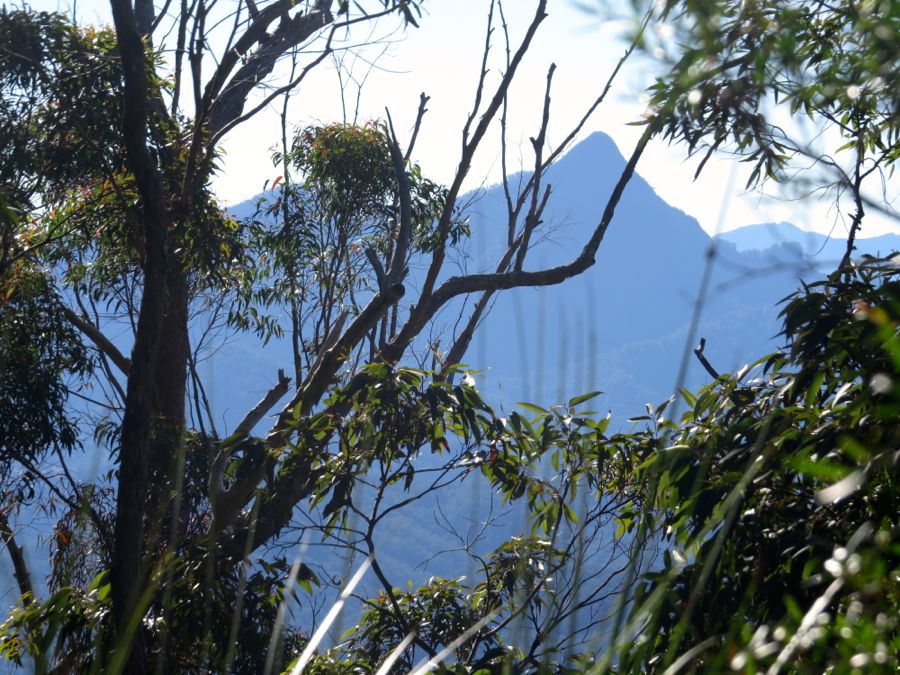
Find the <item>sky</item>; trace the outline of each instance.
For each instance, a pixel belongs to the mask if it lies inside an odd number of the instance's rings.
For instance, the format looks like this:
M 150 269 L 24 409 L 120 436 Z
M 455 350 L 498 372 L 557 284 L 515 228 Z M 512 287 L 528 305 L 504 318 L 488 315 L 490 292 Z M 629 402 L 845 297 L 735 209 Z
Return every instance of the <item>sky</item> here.
M 413 154 L 427 176 L 445 183 L 451 180 L 460 156 L 461 130 L 473 102 L 484 43 L 488 1 L 484 0 L 428 0 L 418 28 L 397 31 L 397 21 L 384 21 L 348 35 L 340 34 L 338 57 L 324 61 L 295 89 L 289 105 L 288 121 L 298 127 L 320 122 L 380 119 L 390 110 L 401 144 L 408 141 L 422 91 L 432 98 Z M 523 63 L 512 93 L 507 137 L 511 169 L 527 168 L 533 162 L 529 139 L 538 132 L 548 67 L 555 62 L 548 146 L 555 149 L 600 91 L 626 46 L 622 39 L 627 23 L 577 6 L 573 0 L 549 0 L 548 15 Z M 696 218 L 710 235 L 750 224 L 789 221 L 798 227 L 844 237 L 848 218 L 829 201 L 787 199 L 775 185 L 764 186 L 765 191 L 742 191 L 751 167 L 724 156 L 711 159 L 697 181 L 693 179 L 696 160 L 687 158 L 685 146 L 655 141 L 644 154 L 637 170 L 666 201 Z M 224 204 L 235 204 L 256 194 L 279 174 L 270 157 L 279 140 L 280 101 L 231 132 L 223 142 L 222 168 L 213 184 Z M 640 93 L 658 72 L 648 57 L 630 59 L 606 99 L 579 136 L 599 130 L 610 135 L 627 158 L 642 130 L 635 126 L 645 108 Z M 474 161 L 467 189 L 498 182 L 501 176 L 499 135 L 495 131 L 486 140 Z M 101 0 L 31 0 L 34 9 L 76 10 L 81 22 L 110 22 L 108 4 Z M 523 34 L 536 4 L 533 0 L 506 0 L 506 14 L 514 47 Z M 862 237 L 898 231 L 897 222 L 869 214 Z M 497 30 L 493 38 L 496 59 L 491 62 L 491 75 L 496 76 L 502 64 L 503 38 Z M 272 80 L 286 77 L 286 64 Z M 599 0 L 582 0 L 581 5 L 600 5 Z M 894 195 L 900 193 L 895 183 L 887 190 Z

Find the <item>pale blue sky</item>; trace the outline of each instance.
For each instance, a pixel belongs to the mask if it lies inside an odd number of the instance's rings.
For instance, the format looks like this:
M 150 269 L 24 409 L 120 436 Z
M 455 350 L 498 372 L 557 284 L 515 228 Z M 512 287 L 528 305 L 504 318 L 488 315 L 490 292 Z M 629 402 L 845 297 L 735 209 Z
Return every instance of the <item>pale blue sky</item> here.
M 359 120 L 383 117 L 385 106 L 389 107 L 402 142 L 413 121 L 420 91 L 431 95 L 429 110 L 414 153 L 428 175 L 449 182 L 459 158 L 460 131 L 474 96 L 474 86 L 480 64 L 488 2 L 484 0 L 429 0 L 419 28 L 391 35 L 392 24 L 385 22 L 373 29 L 349 35 L 350 44 L 390 35 L 389 42 L 364 47 L 356 61 L 348 51 L 344 63 L 359 78 L 367 77 L 359 102 Z M 549 143 L 554 148 L 598 93 L 625 46 L 619 39 L 624 27 L 616 22 L 604 22 L 575 8 L 571 0 L 549 0 L 549 16 L 540 29 L 513 92 L 508 137 L 513 168 L 518 168 L 515 150 L 520 147 L 525 166 L 531 164 L 529 137 L 536 133 L 540 117 L 547 67 L 556 62 Z M 741 191 L 750 169 L 725 158 L 710 161 L 700 179 L 693 181 L 695 161 L 685 159 L 685 148 L 657 142 L 645 154 L 638 170 L 665 200 L 695 217 L 709 233 L 755 223 L 789 220 L 800 227 L 844 236 L 846 230 L 839 213 L 830 202 L 790 201 Z M 279 139 L 277 112 L 268 109 L 234 131 L 224 141 L 223 169 L 215 183 L 218 195 L 225 203 L 235 203 L 258 193 L 266 179 L 274 179 L 278 172 L 271 166 L 270 149 Z M 587 124 L 582 137 L 598 129 L 610 134 L 627 157 L 641 130 L 627 124 L 639 118 L 643 108 L 639 92 L 652 76 L 652 64 L 635 59 L 625 68 L 607 101 Z M 330 60 L 320 65 L 293 95 L 290 118 L 295 125 L 342 119 L 341 88 L 334 61 Z M 500 179 L 499 146 L 496 134 L 485 142 L 473 165 L 469 188 Z M 32 0 L 32 8 L 70 10 L 74 5 L 81 21 L 108 21 L 108 3 L 98 0 Z M 520 37 L 533 11 L 533 0 L 511 0 L 505 4 L 514 42 Z M 863 236 L 871 236 L 898 229 L 896 223 L 870 215 Z M 357 92 L 353 85 L 344 88 L 346 108 L 352 117 Z M 721 224 L 719 215 L 724 200 L 730 203 Z M 498 58 L 503 58 L 499 33 L 495 37 Z M 222 8 L 234 0 L 220 0 Z M 377 61 L 372 69 L 366 61 Z

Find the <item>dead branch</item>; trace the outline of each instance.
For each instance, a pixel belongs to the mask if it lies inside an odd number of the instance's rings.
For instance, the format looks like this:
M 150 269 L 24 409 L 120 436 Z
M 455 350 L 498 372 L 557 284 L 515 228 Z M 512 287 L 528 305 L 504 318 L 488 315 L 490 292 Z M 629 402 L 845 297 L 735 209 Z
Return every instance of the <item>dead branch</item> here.
M 538 286 L 555 285 L 585 271 L 595 263 L 596 252 L 612 220 L 617 206 L 643 152 L 655 130 L 648 126 L 635 148 L 618 181 L 607 203 L 603 214 L 589 241 L 585 245 L 580 255 L 571 262 L 556 267 L 535 271 L 514 270 L 510 271 L 450 277 L 432 294 L 414 307 L 407 322 L 396 337 L 383 349 L 383 355 L 388 361 L 395 362 L 401 357 L 406 348 L 425 325 L 448 301 L 459 295 L 492 290 L 499 290 L 527 286 Z
M 389 112 L 387 112 L 389 137 L 388 141 L 390 153 L 398 183 L 398 198 L 400 206 L 400 225 L 395 244 L 394 252 L 387 275 L 387 283 L 392 285 L 401 283 L 406 274 L 406 260 L 409 249 L 412 233 L 412 219 L 410 186 L 403 155 L 400 149 Z
M 242 436 L 248 435 L 256 425 L 263 417 L 277 402 L 281 398 L 286 394 L 290 386 L 291 378 L 285 376 L 284 371 L 279 369 L 277 382 L 266 394 L 260 402 L 250 411 L 245 416 L 235 429 L 233 433 Z
M 476 115 L 480 100 L 480 90 L 483 85 L 484 69 L 479 86 L 479 93 L 476 99 L 476 105 L 464 129 L 462 154 L 456 174 L 448 192 L 446 204 L 439 221 L 438 230 L 443 237 L 436 247 L 422 287 L 420 304 L 426 301 L 431 294 L 444 263 L 446 235 L 449 230 L 457 199 L 463 183 L 468 174 L 475 153 L 494 118 L 506 99 L 509 89 L 521 62 L 530 47 L 537 30 L 546 17 L 546 0 L 540 0 L 523 39 L 515 53 L 495 92 L 475 129 L 469 138 L 469 125 Z M 489 49 L 489 36 L 485 49 Z

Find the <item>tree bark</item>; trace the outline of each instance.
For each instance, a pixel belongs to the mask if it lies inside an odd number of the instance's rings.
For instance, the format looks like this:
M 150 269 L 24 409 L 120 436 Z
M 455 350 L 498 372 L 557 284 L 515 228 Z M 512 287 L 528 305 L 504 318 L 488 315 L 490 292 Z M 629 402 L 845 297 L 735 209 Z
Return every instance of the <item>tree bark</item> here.
M 124 76 L 124 102 L 123 135 L 130 169 L 134 173 L 141 200 L 141 218 L 145 241 L 144 283 L 127 387 L 122 429 L 114 547 L 111 571 L 113 613 L 117 649 L 127 651 L 126 672 L 140 675 L 147 671 L 146 652 L 142 637 L 139 602 L 146 572 L 143 553 L 150 429 L 156 410 L 154 383 L 165 305 L 166 283 L 166 238 L 168 223 L 160 175 L 147 146 L 147 86 L 144 48 L 130 0 L 111 0 Z
M 163 442 L 156 445 L 153 459 L 153 470 L 163 476 L 168 472 L 173 459 L 172 452 L 185 428 L 185 407 L 187 387 L 187 366 L 190 355 L 190 346 L 188 330 L 188 294 L 186 274 L 175 252 L 169 251 L 166 278 L 165 308 L 162 317 L 158 363 L 154 374 L 156 402 L 160 425 L 165 428 Z

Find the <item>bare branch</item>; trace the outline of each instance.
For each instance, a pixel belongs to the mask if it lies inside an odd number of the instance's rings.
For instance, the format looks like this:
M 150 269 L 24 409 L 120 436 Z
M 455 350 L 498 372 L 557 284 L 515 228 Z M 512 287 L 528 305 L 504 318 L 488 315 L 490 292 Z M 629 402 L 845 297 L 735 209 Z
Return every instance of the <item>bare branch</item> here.
M 698 346 L 694 349 L 694 353 L 704 368 L 714 379 L 718 379 L 719 374 L 704 355 L 704 353 L 706 342 L 705 338 L 701 338 Z
M 406 260 L 409 249 L 412 232 L 412 218 L 411 199 L 409 178 L 406 172 L 404 157 L 400 149 L 389 112 L 387 112 L 389 137 L 388 141 L 390 153 L 398 183 L 398 198 L 400 206 L 400 225 L 393 255 L 387 275 L 387 283 L 391 285 L 400 283 L 406 275 Z
M 396 337 L 383 350 L 385 358 L 393 362 L 397 361 L 410 343 L 439 309 L 451 299 L 459 295 L 490 290 L 497 290 L 528 286 L 539 286 L 554 285 L 583 272 L 594 264 L 596 252 L 615 213 L 616 208 L 641 156 L 655 129 L 648 126 L 635 148 L 618 181 L 608 201 L 600 221 L 579 256 L 569 263 L 539 271 L 524 271 L 520 270 L 450 277 L 431 295 L 414 308 L 407 322 Z
M 541 215 L 545 207 L 550 194 L 549 185 L 541 202 L 538 202 L 542 179 L 545 166 L 542 160 L 547 128 L 549 123 L 550 111 L 552 78 L 556 68 L 555 64 L 551 64 L 547 74 L 547 78 L 543 111 L 540 129 L 537 137 L 531 139 L 535 157 L 535 169 L 530 182 L 526 189 L 531 191 L 531 204 L 523 228 L 522 235 L 514 268 L 519 272 L 522 268 L 529 249 L 531 236 L 533 232 L 541 222 Z
M 331 32 L 326 45 L 315 59 L 306 65 L 298 76 L 292 78 L 284 85 L 277 88 L 266 96 L 253 108 L 229 120 L 211 134 L 206 144 L 207 149 L 211 149 L 228 131 L 251 118 L 271 104 L 277 98 L 296 88 L 309 72 L 317 66 L 332 52 L 331 43 L 334 31 Z
M 446 204 L 439 223 L 438 230 L 444 238 L 436 246 L 422 289 L 422 301 L 426 301 L 433 289 L 443 265 L 445 254 L 445 238 L 450 226 L 457 199 L 463 183 L 469 172 L 474 155 L 496 114 L 504 102 L 519 65 L 527 52 L 540 25 L 546 17 L 546 0 L 540 0 L 524 37 L 490 102 L 470 138 L 468 136 L 468 123 L 463 135 L 463 153 L 455 177 L 448 191 Z
M 273 69 L 279 57 L 311 36 L 316 32 L 333 21 L 329 0 L 319 0 L 313 9 L 289 19 L 288 12 L 296 3 L 292 0 L 282 0 L 263 9 L 234 48 L 225 58 L 204 93 L 204 110 L 208 110 L 208 129 L 213 135 L 241 114 L 248 95 Z M 223 90 L 224 80 L 236 64 L 238 59 L 247 53 L 255 44 L 259 46 L 257 50 L 236 73 Z M 271 35 L 266 32 L 267 27 L 278 17 L 282 18 L 277 29 Z
M 63 306 L 63 313 L 66 319 L 92 341 L 97 348 L 112 361 L 121 372 L 127 376 L 131 369 L 131 361 L 121 353 L 115 345 L 90 321 L 80 316 L 68 307 Z
M 483 292 L 477 303 L 464 328 L 457 338 L 445 357 L 443 365 L 445 369 L 450 366 L 461 362 L 468 349 L 476 329 L 482 318 L 495 292 L 491 290 Z
M 154 3 L 153 0 L 134 0 L 134 13 L 136 18 L 137 28 L 141 35 L 146 36 L 151 33 L 155 19 Z
M 242 436 L 248 435 L 265 414 L 286 394 L 290 386 L 291 378 L 285 376 L 284 371 L 280 369 L 278 372 L 278 381 L 254 407 L 251 411 L 249 411 L 235 429 L 233 433 Z
M 420 101 L 415 122 L 413 128 L 412 135 L 404 157 L 404 161 L 409 161 L 411 157 L 422 123 L 424 116 L 427 111 L 426 105 L 430 98 L 423 91 L 420 95 Z
M 376 279 L 379 290 L 383 291 L 386 287 L 387 279 L 385 272 L 376 252 L 373 248 L 369 247 L 365 249 L 365 254 L 370 263 L 371 264 L 376 275 Z
M 856 148 L 856 159 L 854 169 L 854 179 L 851 188 L 854 197 L 855 211 L 852 216 L 852 220 L 845 251 L 838 269 L 849 269 L 852 254 L 855 249 L 855 241 L 865 214 L 861 193 L 864 176 L 862 172 L 862 166 L 865 148 L 865 136 L 861 135 L 857 137 Z

